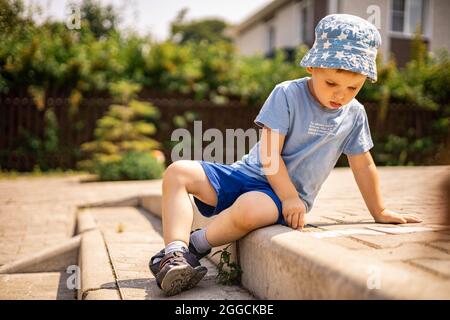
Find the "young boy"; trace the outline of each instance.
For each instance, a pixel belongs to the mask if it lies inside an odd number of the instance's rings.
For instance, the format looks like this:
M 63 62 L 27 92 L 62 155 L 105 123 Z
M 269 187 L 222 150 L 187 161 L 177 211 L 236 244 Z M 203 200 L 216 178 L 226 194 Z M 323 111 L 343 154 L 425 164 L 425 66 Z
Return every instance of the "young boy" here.
M 163 178 L 162 220 L 165 248 L 150 259 L 150 268 L 160 288 L 169 296 L 194 287 L 208 271 L 197 261 L 211 252 L 211 248 L 236 241 L 255 229 L 274 224 L 282 224 L 301 231 L 305 223 L 305 214 L 311 210 L 317 193 L 342 153 L 346 154 L 357 184 L 368 208 L 375 221 L 381 223 L 397 223 L 420 222 L 416 216 L 398 214 L 385 207 L 381 196 L 376 168 L 369 151 L 373 146 L 366 114 L 364 108 L 355 98 L 367 78 L 374 82 L 378 80 L 375 59 L 381 40 L 378 30 L 364 19 L 352 15 L 334 14 L 321 19 L 315 30 L 315 43 L 299 64 L 306 67 L 311 76 L 278 84 L 267 99 L 254 122 L 263 128 L 260 141 L 240 160 L 230 165 L 201 161 L 180 160 L 173 163 L 167 168 Z M 193 215 L 189 194 L 193 194 L 195 203 L 201 213 L 206 216 L 218 215 L 207 227 L 190 233 Z

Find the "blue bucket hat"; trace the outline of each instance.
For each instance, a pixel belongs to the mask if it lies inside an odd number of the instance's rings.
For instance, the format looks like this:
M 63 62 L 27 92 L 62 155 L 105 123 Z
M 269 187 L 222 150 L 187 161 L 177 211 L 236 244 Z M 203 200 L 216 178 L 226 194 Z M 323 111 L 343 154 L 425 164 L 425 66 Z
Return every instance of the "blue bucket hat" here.
M 376 27 L 367 21 L 357 16 L 345 14 L 332 14 L 323 18 L 317 25 L 315 29 L 315 41 L 313 46 L 301 60 L 300 65 L 304 67 L 313 67 L 342 69 L 365 75 L 373 82 L 377 81 L 376 57 L 377 51 L 381 44 L 381 37 Z

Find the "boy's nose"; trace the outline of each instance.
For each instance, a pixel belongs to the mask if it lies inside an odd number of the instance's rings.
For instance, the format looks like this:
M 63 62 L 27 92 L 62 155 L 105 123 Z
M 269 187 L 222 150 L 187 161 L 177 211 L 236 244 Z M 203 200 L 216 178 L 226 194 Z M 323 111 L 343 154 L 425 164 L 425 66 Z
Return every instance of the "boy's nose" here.
M 343 101 L 345 97 L 344 93 L 342 92 L 338 92 L 333 95 L 333 101 L 339 103 Z

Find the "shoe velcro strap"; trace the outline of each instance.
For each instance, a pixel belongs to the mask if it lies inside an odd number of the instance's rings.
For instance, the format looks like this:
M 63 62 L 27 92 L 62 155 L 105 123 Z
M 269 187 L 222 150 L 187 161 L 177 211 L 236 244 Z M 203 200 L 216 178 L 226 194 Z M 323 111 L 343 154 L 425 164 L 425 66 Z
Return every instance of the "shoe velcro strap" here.
M 165 254 L 165 252 L 164 254 L 165 249 L 163 249 L 160 251 L 155 255 L 151 258 L 151 264 L 154 264 L 154 260 L 158 258 L 161 261 Z
M 160 270 L 168 263 L 174 264 L 177 265 L 184 263 L 187 263 L 186 258 L 185 260 L 183 252 L 179 251 L 175 251 L 167 254 L 164 257 L 161 261 L 160 264 Z

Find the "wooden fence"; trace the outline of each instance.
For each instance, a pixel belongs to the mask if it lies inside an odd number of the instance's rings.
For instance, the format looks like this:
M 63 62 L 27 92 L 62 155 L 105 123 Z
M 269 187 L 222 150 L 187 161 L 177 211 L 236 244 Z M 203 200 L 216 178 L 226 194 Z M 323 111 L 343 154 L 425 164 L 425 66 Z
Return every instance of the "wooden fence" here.
M 39 146 L 30 141 L 30 136 L 39 139 L 44 139 L 45 119 L 45 110 L 39 110 L 31 98 L 3 97 L 0 101 L 0 169 L 24 171 L 32 170 L 38 156 L 35 149 Z M 202 120 L 202 132 L 210 128 L 216 128 L 225 133 L 225 129 L 250 128 L 258 128 L 253 122 L 261 106 L 251 107 L 235 102 L 225 105 L 216 105 L 208 101 L 195 101 L 191 99 L 167 99 L 158 97 L 141 99 L 151 102 L 158 108 L 161 116 L 157 123 L 158 132 L 154 138 L 166 146 L 170 140 L 172 131 L 177 128 L 173 121 L 175 116 L 191 112 L 195 114 L 197 120 Z M 59 148 L 57 153 L 46 155 L 50 167 L 55 168 L 71 169 L 76 168 L 76 163 L 80 158 L 80 145 L 85 142 L 93 140 L 96 123 L 107 111 L 112 102 L 110 98 L 92 98 L 84 99 L 78 107 L 78 111 L 71 116 L 69 112 L 69 101 L 65 98 L 48 98 L 45 103 L 46 109 L 51 108 L 55 113 L 58 124 L 58 130 Z M 431 121 L 438 117 L 437 113 L 410 107 L 403 104 L 391 104 L 385 121 L 381 122 L 379 118 L 378 106 L 373 103 L 364 103 L 369 119 L 372 135 L 379 136 L 389 133 L 404 135 L 409 128 L 413 129 L 417 137 L 428 134 Z M 168 165 L 170 162 L 170 148 L 166 147 L 164 151 Z M 194 123 L 189 123 L 187 129 L 192 132 Z

